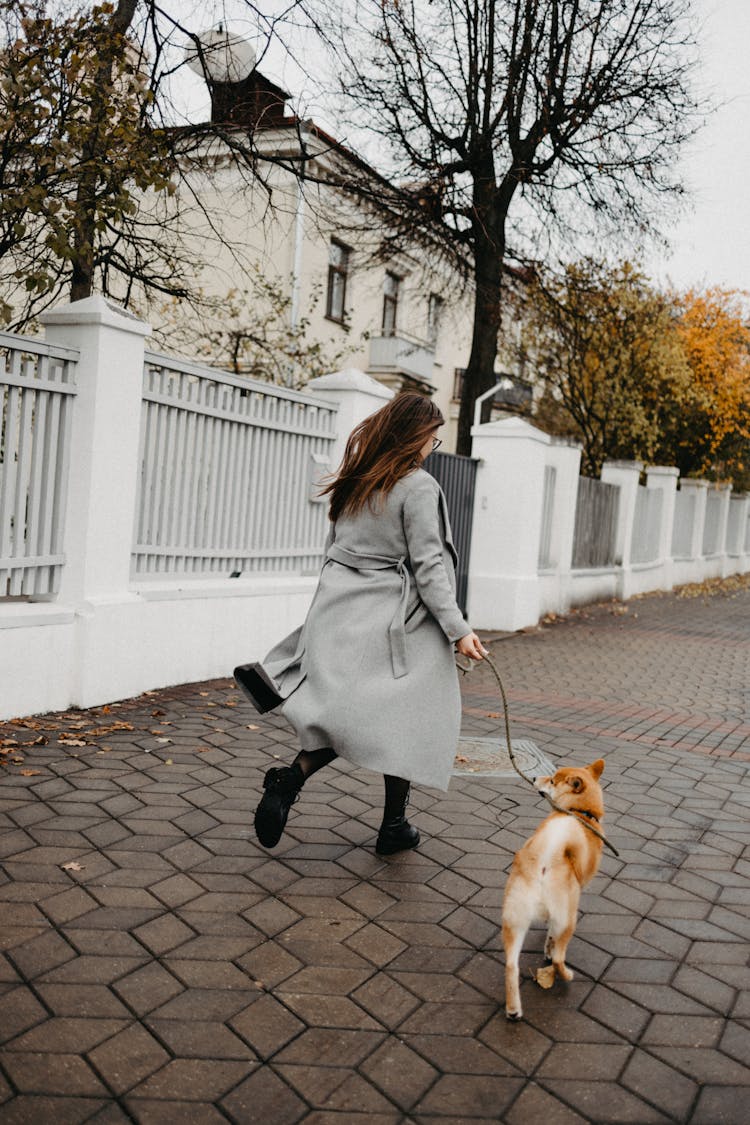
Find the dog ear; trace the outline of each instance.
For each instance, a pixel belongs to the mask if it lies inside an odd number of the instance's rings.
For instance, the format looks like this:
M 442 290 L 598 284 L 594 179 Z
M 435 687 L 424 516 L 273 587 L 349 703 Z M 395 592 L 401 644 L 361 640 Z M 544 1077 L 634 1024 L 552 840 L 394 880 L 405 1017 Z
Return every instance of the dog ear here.
M 603 759 L 598 759 L 586 767 L 593 776 L 595 780 L 599 778 L 604 770 L 605 762 Z

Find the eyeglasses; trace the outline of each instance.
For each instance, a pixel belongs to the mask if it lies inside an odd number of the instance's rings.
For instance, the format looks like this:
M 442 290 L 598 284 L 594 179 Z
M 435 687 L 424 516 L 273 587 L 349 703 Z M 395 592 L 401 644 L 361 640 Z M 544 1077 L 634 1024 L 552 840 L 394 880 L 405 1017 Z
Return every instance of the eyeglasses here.
M 432 452 L 436 451 L 442 444 L 442 440 L 436 437 L 432 439 Z

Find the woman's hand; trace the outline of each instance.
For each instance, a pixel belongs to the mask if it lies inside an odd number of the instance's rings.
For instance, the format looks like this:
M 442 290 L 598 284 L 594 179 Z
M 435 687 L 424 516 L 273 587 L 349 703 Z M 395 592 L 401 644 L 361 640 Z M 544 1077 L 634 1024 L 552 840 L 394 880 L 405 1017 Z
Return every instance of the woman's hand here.
M 487 653 L 476 633 L 472 632 L 461 638 L 457 641 L 455 646 L 456 650 L 460 655 L 468 657 L 473 660 L 478 661 L 482 659 Z

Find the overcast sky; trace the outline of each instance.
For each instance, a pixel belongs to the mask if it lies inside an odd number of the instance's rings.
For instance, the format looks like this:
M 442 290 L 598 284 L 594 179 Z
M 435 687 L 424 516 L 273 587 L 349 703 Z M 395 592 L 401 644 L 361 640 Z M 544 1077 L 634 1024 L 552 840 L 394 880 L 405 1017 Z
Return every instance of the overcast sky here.
M 700 84 L 718 107 L 686 151 L 680 167 L 689 193 L 687 207 L 673 228 L 665 231 L 673 247 L 670 254 L 655 250 L 646 255 L 645 266 L 655 280 L 674 283 L 679 288 L 716 284 L 750 291 L 750 0 L 692 0 L 698 23 L 701 66 Z M 321 55 L 292 33 L 294 58 L 284 57 L 279 49 L 271 50 L 260 68 L 290 90 L 295 108 L 330 128 L 315 89 L 320 80 Z M 193 78 L 191 114 L 204 115 L 208 110 L 208 98 L 201 80 Z M 196 29 L 211 26 L 219 1 L 193 7 Z M 232 30 L 249 30 L 249 23 L 241 20 Z M 299 65 L 310 59 L 310 77 Z M 279 5 L 272 0 L 263 9 L 271 11 Z
M 682 288 L 695 284 L 717 284 L 750 291 L 750 0 L 694 0 L 695 11 L 701 16 L 700 40 L 703 81 L 720 105 L 685 153 L 682 167 L 693 208 L 669 234 L 674 247 L 670 258 L 654 254 L 648 260 L 650 271 L 661 280 L 669 278 Z

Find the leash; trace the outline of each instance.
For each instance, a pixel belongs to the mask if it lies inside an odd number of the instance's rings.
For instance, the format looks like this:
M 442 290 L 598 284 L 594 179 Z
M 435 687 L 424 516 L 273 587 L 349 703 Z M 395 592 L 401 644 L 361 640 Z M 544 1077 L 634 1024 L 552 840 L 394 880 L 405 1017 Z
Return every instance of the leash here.
M 537 790 L 532 779 L 522 771 L 516 761 L 512 746 L 509 718 L 509 709 L 503 683 L 495 663 L 491 655 L 487 652 L 482 660 L 491 668 L 497 682 L 501 695 L 503 706 L 506 740 L 508 753 L 512 766 L 521 778 Z M 585 828 L 596 836 L 619 859 L 619 853 L 613 844 L 586 819 L 575 811 L 562 808 L 550 797 L 546 794 L 542 794 L 555 811 L 574 818 Z M 463 674 L 469 674 L 478 663 L 465 666 L 456 661 L 456 665 Z

